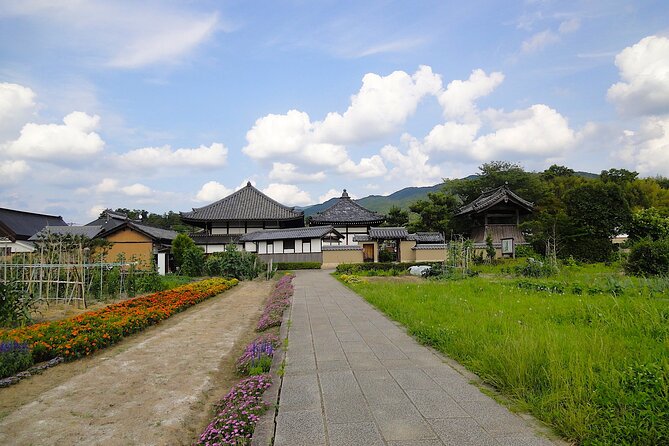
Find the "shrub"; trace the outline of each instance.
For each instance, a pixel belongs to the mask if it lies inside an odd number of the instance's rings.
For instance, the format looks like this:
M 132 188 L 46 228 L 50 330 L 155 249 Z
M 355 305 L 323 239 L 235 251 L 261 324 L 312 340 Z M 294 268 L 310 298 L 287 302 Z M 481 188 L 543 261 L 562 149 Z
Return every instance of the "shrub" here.
M 276 264 L 276 269 L 280 271 L 283 270 L 293 270 L 314 269 L 321 269 L 321 262 L 281 262 Z
M 202 248 L 194 245 L 193 246 L 186 248 L 183 253 L 183 260 L 180 272 L 185 275 L 195 277 L 202 276 L 204 269 L 204 252 Z
M 631 249 L 629 255 L 625 268 L 628 273 L 639 276 L 656 275 L 665 275 L 669 273 L 669 238 L 657 240 L 644 239 L 634 244 Z
M 524 258 L 531 257 L 535 258 L 539 255 L 537 253 L 531 245 L 517 245 L 514 247 L 515 253 L 515 257 L 518 258 Z
M 556 267 L 549 264 L 545 262 L 540 261 L 533 258 L 528 258 L 525 265 L 515 267 L 515 273 L 520 276 L 537 278 L 544 277 L 548 277 L 553 275 L 557 273 Z
M 264 266 L 256 254 L 237 250 L 236 245 L 229 245 L 224 252 L 221 252 L 210 255 L 206 260 L 204 268 L 206 273 L 211 276 L 219 276 L 235 278 L 239 280 L 249 280 L 255 278 L 264 270 Z
M 410 266 L 429 265 L 429 262 L 404 262 L 400 263 L 384 262 L 375 263 L 369 262 L 367 263 L 343 263 L 338 265 L 335 270 L 337 274 L 358 274 L 371 271 L 395 271 L 399 274 L 405 273 Z
M 33 364 L 29 348 L 26 343 L 19 343 L 15 341 L 2 341 L 0 344 L 0 379 L 8 377 L 28 368 Z
M 270 375 L 260 375 L 251 377 L 241 381 L 231 389 L 229 393 L 215 406 L 216 416 L 200 436 L 197 445 L 240 445 L 249 444 L 256 424 L 260 416 L 267 410 L 268 406 L 262 399 L 262 394 L 271 386 L 272 382 Z
M 32 315 L 36 310 L 39 299 L 27 293 L 22 284 L 17 281 L 9 281 L 5 283 L 0 283 L 0 325 L 5 326 L 22 326 L 32 322 Z

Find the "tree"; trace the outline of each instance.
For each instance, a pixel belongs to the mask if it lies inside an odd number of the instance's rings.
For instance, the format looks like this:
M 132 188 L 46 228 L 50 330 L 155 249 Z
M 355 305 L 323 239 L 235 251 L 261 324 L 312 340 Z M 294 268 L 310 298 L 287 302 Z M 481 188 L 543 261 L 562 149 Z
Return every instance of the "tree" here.
M 659 210 L 651 208 L 641 210 L 633 213 L 627 231 L 630 241 L 637 241 L 641 239 L 646 238 L 653 240 L 658 240 L 669 237 L 669 218 L 660 214 Z
M 633 171 L 629 171 L 625 169 L 620 169 L 612 168 L 610 169 L 601 171 L 600 175 L 600 179 L 605 183 L 615 183 L 621 186 L 625 184 L 634 181 L 638 177 L 638 173 Z
M 408 211 L 402 209 L 394 205 L 390 209 L 386 217 L 386 225 L 393 227 L 398 227 L 405 226 L 409 221 L 409 215 Z
M 182 266 L 184 259 L 185 252 L 189 249 L 196 246 L 194 242 L 188 235 L 184 234 L 178 234 L 172 242 L 171 248 L 171 252 L 174 258 L 176 266 Z
M 444 233 L 449 232 L 452 216 L 459 205 L 459 201 L 454 195 L 443 192 L 429 192 L 427 200 L 419 200 L 409 206 L 410 211 L 418 214 L 418 219 L 413 221 L 409 225 L 410 231 L 426 231 Z

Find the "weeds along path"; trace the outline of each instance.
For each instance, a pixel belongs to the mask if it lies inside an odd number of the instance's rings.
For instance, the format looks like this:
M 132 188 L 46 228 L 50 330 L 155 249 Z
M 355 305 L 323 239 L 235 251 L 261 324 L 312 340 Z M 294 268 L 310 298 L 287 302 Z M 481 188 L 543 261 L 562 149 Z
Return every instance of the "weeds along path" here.
M 107 445 L 167 445 L 190 444 L 208 419 L 210 403 L 226 392 L 233 379 L 235 346 L 246 341 L 252 334 L 263 304 L 271 289 L 271 282 L 242 282 L 233 288 L 89 358 L 56 367 L 11 387 L 0 390 L 0 445 L 102 444 Z

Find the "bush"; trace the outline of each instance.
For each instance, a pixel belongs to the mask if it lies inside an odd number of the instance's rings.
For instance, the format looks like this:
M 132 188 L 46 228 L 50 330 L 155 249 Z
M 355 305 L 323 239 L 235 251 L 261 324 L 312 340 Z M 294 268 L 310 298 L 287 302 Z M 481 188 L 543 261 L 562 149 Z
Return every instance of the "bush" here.
M 656 240 L 644 239 L 634 244 L 631 249 L 629 255 L 625 268 L 628 273 L 639 276 L 662 275 L 669 274 L 669 237 L 661 240 Z
M 398 273 L 405 273 L 410 266 L 427 265 L 431 264 L 428 262 L 411 262 L 399 263 L 383 262 L 375 263 L 370 262 L 366 263 L 345 263 L 339 264 L 336 268 L 336 274 L 358 274 L 371 271 L 395 271 Z
M 250 280 L 258 276 L 264 269 L 264 264 L 261 262 L 256 254 L 237 250 L 236 245 L 229 245 L 224 252 L 221 252 L 210 255 L 205 262 L 204 269 L 207 274 L 211 276 L 220 276 L 239 279 L 237 280 Z
M 12 376 L 18 372 L 28 369 L 33 364 L 31 354 L 28 345 L 24 343 L 19 343 L 15 341 L 2 341 L 0 344 L 0 379 Z
M 39 299 L 27 293 L 22 284 L 17 281 L 9 281 L 5 283 L 0 283 L 0 325 L 5 326 L 22 326 L 32 322 L 32 313 L 36 312 L 37 303 Z
M 187 248 L 183 253 L 183 260 L 180 272 L 185 275 L 196 277 L 203 275 L 205 262 L 203 249 L 194 245 Z
M 321 269 L 321 262 L 281 262 L 276 264 L 276 269 L 280 271 L 291 270 L 316 269 Z
M 533 258 L 528 258 L 525 265 L 515 267 L 515 273 L 520 276 L 537 278 L 544 277 L 548 277 L 553 275 L 557 273 L 556 267 L 549 264 L 545 262 L 540 261 Z

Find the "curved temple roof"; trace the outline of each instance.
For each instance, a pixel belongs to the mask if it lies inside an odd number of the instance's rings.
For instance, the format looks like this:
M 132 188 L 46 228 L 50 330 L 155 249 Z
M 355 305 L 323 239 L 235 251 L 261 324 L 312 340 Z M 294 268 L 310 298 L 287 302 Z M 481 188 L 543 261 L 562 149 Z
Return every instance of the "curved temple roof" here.
M 503 185 L 499 187 L 482 193 L 480 196 L 470 203 L 461 207 L 455 215 L 459 215 L 482 212 L 501 202 L 506 202 L 510 201 L 529 212 L 531 212 L 535 209 L 533 203 L 522 198 L 509 189 L 507 185 Z
M 219 221 L 272 220 L 290 220 L 303 218 L 303 211 L 297 211 L 292 207 L 285 206 L 272 199 L 258 190 L 248 182 L 246 186 L 224 198 L 201 208 L 195 208 L 190 212 L 181 212 L 182 219 L 186 222 Z
M 363 225 L 380 224 L 385 220 L 385 216 L 369 210 L 363 207 L 352 200 L 345 189 L 344 189 L 341 197 L 329 208 L 315 215 L 311 220 L 311 224 L 318 225 L 329 225 L 354 224 Z

